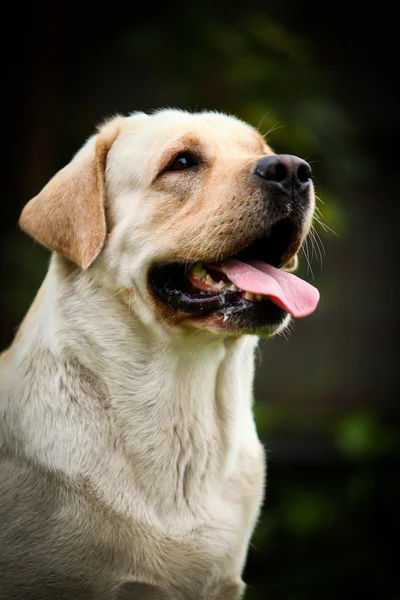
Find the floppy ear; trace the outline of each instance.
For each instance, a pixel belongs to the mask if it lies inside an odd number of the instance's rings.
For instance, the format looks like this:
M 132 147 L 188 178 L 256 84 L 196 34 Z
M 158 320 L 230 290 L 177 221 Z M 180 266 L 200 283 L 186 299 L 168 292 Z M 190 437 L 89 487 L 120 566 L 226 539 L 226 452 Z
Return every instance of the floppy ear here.
M 98 135 L 92 137 L 87 143 L 74 157 L 70 163 L 56 174 L 37 196 L 32 199 L 23 209 L 19 222 L 21 228 L 44 246 L 65 256 L 84 269 L 88 268 L 101 251 L 106 239 L 106 224 L 104 200 L 104 180 L 106 160 L 108 152 L 119 133 L 121 119 L 115 119 L 103 128 Z

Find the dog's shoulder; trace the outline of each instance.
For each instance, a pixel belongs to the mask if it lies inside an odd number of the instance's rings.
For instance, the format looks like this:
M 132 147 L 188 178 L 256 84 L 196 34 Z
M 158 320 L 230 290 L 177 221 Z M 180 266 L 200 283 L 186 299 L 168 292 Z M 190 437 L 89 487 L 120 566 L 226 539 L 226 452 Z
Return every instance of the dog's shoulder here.
M 90 547 L 104 548 L 95 538 L 100 511 L 84 479 L 75 477 L 71 470 L 84 470 L 85 459 L 93 449 L 93 431 L 107 431 L 107 391 L 102 380 L 71 356 L 61 356 L 47 349 L 38 347 L 32 352 L 16 359 L 13 348 L 2 356 L 0 444 L 0 554 L 2 567 L 0 577 L 1 598 L 38 598 L 36 594 L 40 589 L 40 598 L 97 598 L 111 598 L 111 594 L 103 595 L 110 586 L 109 579 L 104 577 L 105 570 L 98 555 L 93 562 L 85 559 Z M 103 583 L 94 591 L 92 582 L 97 579 Z M 88 572 L 82 574 L 82 563 Z
M 13 362 L 11 358 L 6 355 L 2 361 L 4 374 L 0 390 L 1 404 L 1 426 L 5 437 L 11 446 L 22 444 L 33 456 L 42 449 L 45 454 L 45 445 L 49 446 L 49 459 L 54 460 L 54 450 L 70 437 L 73 432 L 77 442 L 82 442 L 87 429 L 102 431 L 108 426 L 108 413 L 109 407 L 107 386 L 100 377 L 68 353 L 56 353 L 46 348 L 38 347 L 32 352 Z
M 39 598 L 44 600 L 57 597 L 61 600 L 72 598 L 93 600 L 98 598 L 111 599 L 111 579 L 105 576 L 106 570 L 100 559 L 100 546 L 94 538 L 89 518 L 91 510 L 90 501 L 81 494 L 61 473 L 45 468 L 21 453 L 17 455 L 4 447 L 1 453 L 0 486 L 0 517 L 2 525 L 0 529 L 0 561 L 2 566 L 0 574 L 0 598 L 5 600 Z M 92 558 L 88 560 L 88 550 L 91 546 L 96 548 Z M 102 582 L 97 589 L 96 581 Z

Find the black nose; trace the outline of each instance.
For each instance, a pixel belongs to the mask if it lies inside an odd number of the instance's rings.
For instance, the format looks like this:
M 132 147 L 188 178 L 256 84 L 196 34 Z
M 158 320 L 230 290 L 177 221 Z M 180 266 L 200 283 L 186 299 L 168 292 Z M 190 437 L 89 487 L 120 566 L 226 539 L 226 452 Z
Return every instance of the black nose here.
M 289 155 L 274 155 L 265 157 L 258 161 L 255 167 L 254 174 L 266 182 L 277 184 L 289 190 L 298 190 L 309 185 L 312 175 L 312 171 L 310 165 L 305 161 L 295 156 Z

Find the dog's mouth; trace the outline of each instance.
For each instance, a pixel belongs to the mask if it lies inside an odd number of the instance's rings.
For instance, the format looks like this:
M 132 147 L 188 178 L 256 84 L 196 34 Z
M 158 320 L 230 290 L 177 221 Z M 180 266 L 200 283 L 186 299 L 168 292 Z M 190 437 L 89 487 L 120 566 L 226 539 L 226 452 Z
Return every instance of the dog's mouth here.
M 294 317 L 304 317 L 312 313 L 318 304 L 319 294 L 315 287 L 281 268 L 293 257 L 293 249 L 298 247 L 298 230 L 290 219 L 285 219 L 273 226 L 268 236 L 258 239 L 238 252 L 218 262 L 207 260 L 200 261 L 190 266 L 186 263 L 171 263 L 156 267 L 150 272 L 150 283 L 157 296 L 167 305 L 173 309 L 200 316 L 218 313 L 225 317 L 239 312 L 256 311 L 258 315 L 263 314 L 267 324 L 278 323 L 289 313 Z

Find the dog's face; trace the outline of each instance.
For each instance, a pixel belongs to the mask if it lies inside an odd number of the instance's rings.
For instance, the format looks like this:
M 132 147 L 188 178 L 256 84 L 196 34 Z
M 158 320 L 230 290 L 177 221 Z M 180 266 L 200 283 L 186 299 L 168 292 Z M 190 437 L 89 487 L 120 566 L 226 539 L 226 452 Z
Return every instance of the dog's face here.
M 258 333 L 269 335 L 283 327 L 289 320 L 288 312 L 298 316 L 309 314 L 316 306 L 317 298 L 307 299 L 299 309 L 294 289 L 300 280 L 286 273 L 297 266 L 297 253 L 310 227 L 314 209 L 314 197 L 310 166 L 296 157 L 286 155 L 276 156 L 255 129 L 232 117 L 215 113 L 190 114 L 182 111 L 166 110 L 149 116 L 141 113 L 109 122 L 24 210 L 21 219 L 22 227 L 37 239 L 85 268 L 101 253 L 93 268 L 101 269 L 108 282 L 134 311 L 145 316 L 147 322 L 159 323 L 181 333 L 194 327 L 225 334 Z M 72 193 L 66 215 L 61 208 Z M 69 240 L 68 229 L 73 226 L 75 239 Z

